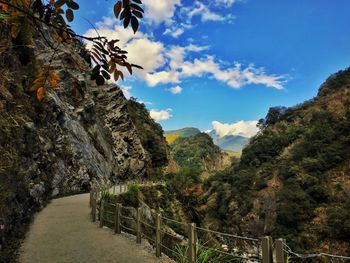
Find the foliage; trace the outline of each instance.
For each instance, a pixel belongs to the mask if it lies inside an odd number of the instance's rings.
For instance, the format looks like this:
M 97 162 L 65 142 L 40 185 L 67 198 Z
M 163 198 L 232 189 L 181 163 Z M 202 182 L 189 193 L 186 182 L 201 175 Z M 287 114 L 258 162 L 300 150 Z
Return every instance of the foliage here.
M 219 219 L 223 226 L 235 229 L 239 232 L 249 232 L 255 235 L 269 234 L 279 238 L 283 236 L 294 249 L 303 252 L 320 248 L 322 242 L 345 242 L 343 246 L 349 246 L 349 223 L 347 219 L 349 215 L 349 203 L 346 199 L 347 194 L 345 185 L 350 181 L 348 177 L 343 178 L 338 174 L 347 174 L 349 170 L 344 170 L 350 159 L 350 98 L 349 94 L 350 82 L 350 70 L 348 69 L 332 76 L 320 89 L 319 96 L 312 100 L 288 109 L 281 107 L 271 108 L 265 119 L 259 122 L 262 129 L 259 134 L 255 136 L 243 151 L 240 163 L 213 176 L 205 185 L 207 190 L 208 218 Z M 269 220 L 275 224 L 265 233 L 264 223 Z M 245 222 L 254 215 L 260 223 L 254 222 L 254 226 Z M 334 183 L 338 180 L 342 180 L 340 186 L 336 189 Z M 276 206 L 276 210 L 269 210 L 272 206 Z M 266 198 L 275 195 L 275 199 Z M 276 218 L 271 217 L 276 212 Z M 272 186 L 273 181 L 276 185 Z
M 169 145 L 171 145 L 177 138 L 182 137 L 188 137 L 193 136 L 200 133 L 200 130 L 196 128 L 183 128 L 183 129 L 171 131 L 166 131 L 165 133 L 165 137 Z
M 203 245 L 199 243 L 197 243 L 196 248 L 196 263 L 215 263 L 242 262 L 242 260 L 235 255 L 231 255 L 221 254 L 219 253 L 220 247 L 218 246 L 208 248 Z M 188 263 L 188 246 L 180 245 L 176 245 L 174 249 L 174 253 L 170 256 L 175 259 L 177 263 Z
M 206 161 L 209 162 L 215 160 L 221 156 L 221 152 L 218 146 L 214 145 L 214 144 L 210 136 L 204 133 L 200 133 L 193 136 L 187 137 L 182 138 L 182 137 L 177 138 L 171 145 L 171 150 L 174 156 L 174 161 L 182 167 L 192 167 L 200 170 L 204 170 L 204 165 Z
M 79 4 L 72 0 L 50 0 L 48 4 L 44 4 L 41 0 L 34 0 L 32 3 L 28 0 L 0 0 L 0 15 L 6 14 L 8 24 L 12 38 L 25 47 L 33 47 L 33 35 L 35 31 L 38 31 L 46 42 L 53 50 L 53 55 L 48 63 L 38 74 L 34 81 L 32 90 L 36 92 L 36 97 L 40 102 L 45 97 L 46 89 L 45 83 L 48 82 L 52 88 L 57 88 L 56 83 L 50 83 L 50 76 L 52 76 L 55 82 L 60 79 L 52 75 L 51 62 L 58 52 L 60 45 L 72 45 L 72 43 L 78 42 L 82 39 L 93 42 L 90 57 L 96 66 L 92 69 L 91 79 L 96 81 L 96 85 L 104 85 L 105 81 L 112 75 L 116 81 L 120 78 L 124 79 L 124 76 L 120 68 L 126 68 L 131 75 L 134 68 L 142 69 L 142 67 L 134 64 L 130 64 L 127 60 L 127 52 L 116 45 L 119 40 L 107 40 L 105 36 L 100 36 L 92 38 L 79 35 L 72 31 L 66 21 L 71 22 L 74 20 L 74 12 L 79 9 Z M 144 11 L 141 6 L 142 2 L 139 0 L 125 0 L 121 1 L 117 1 L 114 7 L 114 13 L 116 18 L 121 20 L 126 29 L 130 24 L 135 34 L 139 27 L 139 19 L 143 18 Z M 47 35 L 43 31 L 43 25 L 49 26 L 51 36 L 53 40 L 48 39 Z
M 151 158 L 153 171 L 149 173 L 153 173 L 153 177 L 157 172 L 157 168 L 163 168 L 168 162 L 167 150 L 168 151 L 166 143 L 163 136 L 163 131 L 162 127 L 151 118 L 149 112 L 146 108 L 144 104 L 139 103 L 134 99 L 130 99 L 127 104 L 130 116 L 138 132 L 142 145 L 149 153 Z

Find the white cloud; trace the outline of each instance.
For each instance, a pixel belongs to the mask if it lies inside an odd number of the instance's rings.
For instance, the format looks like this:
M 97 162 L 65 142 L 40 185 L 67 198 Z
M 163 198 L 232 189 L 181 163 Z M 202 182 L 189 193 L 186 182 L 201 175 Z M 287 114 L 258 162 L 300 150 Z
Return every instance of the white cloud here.
M 150 115 L 154 120 L 158 122 L 170 119 L 173 116 L 171 115 L 172 109 L 159 110 L 153 109 L 151 110 L 150 111 Z
M 240 88 L 246 85 L 253 84 L 259 84 L 264 85 L 268 87 L 272 87 L 279 90 L 283 89 L 283 85 L 285 81 L 285 76 L 267 75 L 265 72 L 264 68 L 255 68 L 252 64 L 247 67 L 243 69 L 242 68 L 241 64 L 236 63 L 233 67 L 222 69 L 220 63 L 216 61 L 213 56 L 207 56 L 205 60 L 196 59 L 192 62 L 187 61 L 183 63 L 182 68 L 182 76 L 188 76 L 186 77 L 197 76 L 201 76 L 204 74 L 210 74 L 216 79 L 220 81 L 224 82 L 233 88 Z
M 219 137 L 223 137 L 229 135 L 238 135 L 246 137 L 251 137 L 257 134 L 259 130 L 256 126 L 258 122 L 259 121 L 243 121 L 243 120 L 238 122 L 230 124 L 224 123 L 222 123 L 218 121 L 214 121 L 213 120 L 212 125 L 216 133 Z
M 231 14 L 219 15 L 221 14 L 216 13 L 209 8 L 208 5 L 206 5 L 198 1 L 196 1 L 193 6 L 189 7 L 186 7 L 182 8 L 182 13 L 187 19 L 187 21 L 189 24 L 193 17 L 198 16 L 200 16 L 202 22 L 212 21 L 217 22 L 223 21 L 232 22 L 233 18 L 235 17 Z M 221 4 L 222 1 L 218 1 L 217 4 Z
M 180 83 L 180 76 L 179 72 L 171 71 L 159 71 L 161 72 L 152 73 L 148 73 L 146 74 L 144 79 L 146 82 L 150 87 L 154 87 L 159 84 L 175 83 Z
M 102 21 L 97 23 L 96 26 L 99 35 L 102 36 L 107 37 L 108 40 L 116 39 L 120 40 L 118 43 L 119 47 L 127 51 L 128 51 L 127 57 L 129 62 L 142 66 L 145 70 L 136 70 L 137 74 L 141 75 L 145 75 L 145 72 L 153 72 L 164 64 L 164 44 L 158 41 L 153 41 L 150 36 L 139 31 L 135 35 L 131 28 L 124 29 L 123 26 L 118 25 L 118 21 L 114 18 L 104 17 Z M 94 29 L 90 29 L 83 35 L 89 37 L 96 37 L 97 33 Z M 88 43 L 88 48 L 91 48 L 91 43 Z
M 169 88 L 169 91 L 174 94 L 178 94 L 182 93 L 182 89 L 183 90 L 180 86 L 174 86 L 176 87 Z
M 169 35 L 173 37 L 173 38 L 177 38 L 185 32 L 185 29 L 183 28 L 175 28 L 169 29 L 171 28 L 167 28 L 164 32 L 163 34 L 165 35 Z
M 198 52 L 199 52 L 209 49 L 209 46 L 199 46 L 192 44 L 191 44 L 187 46 L 186 49 L 187 51 Z
M 106 36 L 109 40 L 114 39 L 119 39 L 118 45 L 129 52 L 128 57 L 129 62 L 142 66 L 144 70 L 135 69 L 135 75 L 149 86 L 154 87 L 159 84 L 180 84 L 184 78 L 195 77 L 199 77 L 207 75 L 217 80 L 227 84 L 230 88 L 240 88 L 249 84 L 262 85 L 281 90 L 286 82 L 286 76 L 271 75 L 267 74 L 264 68 L 256 67 L 252 64 L 245 67 L 237 63 L 228 67 L 224 62 L 218 60 L 213 56 L 206 55 L 201 53 L 209 48 L 208 46 L 199 46 L 192 44 L 185 46 L 165 46 L 161 41 L 156 41 L 150 36 L 141 32 L 134 34 L 131 28 L 125 29 L 119 25 L 117 19 L 105 17 L 102 21 L 96 24 L 96 28 L 101 36 Z M 90 29 L 85 34 L 85 36 L 93 37 L 97 35 L 95 29 Z
M 221 5 L 229 7 L 236 3 L 238 1 L 236 0 L 216 0 L 214 1 L 216 5 Z
M 145 13 L 146 13 L 145 17 L 152 22 L 156 24 L 159 24 L 163 22 L 171 23 L 176 9 L 176 6 L 180 6 L 181 4 L 181 0 L 144 0 Z

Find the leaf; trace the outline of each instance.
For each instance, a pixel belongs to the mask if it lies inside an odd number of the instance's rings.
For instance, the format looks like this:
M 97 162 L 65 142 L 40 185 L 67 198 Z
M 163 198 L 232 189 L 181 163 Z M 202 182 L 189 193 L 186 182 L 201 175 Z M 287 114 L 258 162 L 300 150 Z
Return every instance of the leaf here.
M 123 6 L 124 8 L 130 5 L 130 1 L 128 0 L 123 0 Z
M 130 74 L 132 75 L 132 68 L 130 64 L 128 63 L 125 64 L 125 65 Z
M 139 25 L 138 19 L 134 16 L 132 16 L 131 21 L 131 25 L 135 35 L 136 31 L 137 32 Z
M 22 2 L 24 6 L 28 8 L 30 5 L 30 0 L 23 0 Z
M 68 1 L 67 4 L 68 7 L 74 10 L 78 10 L 79 8 L 79 6 L 76 2 L 72 1 Z
M 101 67 L 100 65 L 97 65 L 93 68 L 92 73 L 97 72 L 99 72 Z
M 40 87 L 37 91 L 36 96 L 37 94 L 37 98 L 40 102 L 45 98 L 46 92 L 46 91 L 44 87 Z
M 57 81 L 61 79 L 60 78 L 56 72 L 57 71 L 51 70 L 48 77 L 48 82 L 51 87 L 51 88 L 55 89 L 59 88 L 59 86 L 57 82 Z
M 144 13 L 144 10 L 139 6 L 135 4 L 131 4 L 132 11 L 133 10 L 137 10 L 142 13 Z
M 144 68 L 140 66 L 135 64 L 131 64 L 131 66 L 136 68 L 144 70 L 142 69 Z
M 0 3 L 0 9 L 4 11 L 5 13 L 8 9 L 8 5 L 3 3 Z
M 123 22 L 124 28 L 127 28 L 129 24 L 131 19 L 130 15 L 127 15 L 124 20 L 124 24 Z
M 116 18 L 118 18 L 120 14 L 122 6 L 122 4 L 120 1 L 118 2 L 114 5 L 114 13 Z
M 54 0 L 50 0 L 49 3 L 51 6 L 55 6 L 55 1 Z
M 54 5 L 56 9 L 60 8 L 62 6 L 66 3 L 66 0 L 57 0 L 59 1 L 55 2 L 55 5 Z
M 68 8 L 66 11 L 66 17 L 69 22 L 72 22 L 74 19 L 74 14 L 72 9 Z
M 110 75 L 107 71 L 103 70 L 101 72 L 104 78 L 109 80 L 110 79 Z
M 16 39 L 20 31 L 20 25 L 18 23 L 14 23 L 11 27 L 11 33 L 10 33 L 12 38 L 15 39 Z
M 105 81 L 106 80 L 102 77 L 104 76 L 98 75 L 96 79 L 96 84 L 99 86 L 104 85 Z
M 143 17 L 142 13 L 136 10 L 133 10 L 132 13 L 133 14 L 137 17 L 139 18 L 143 18 Z

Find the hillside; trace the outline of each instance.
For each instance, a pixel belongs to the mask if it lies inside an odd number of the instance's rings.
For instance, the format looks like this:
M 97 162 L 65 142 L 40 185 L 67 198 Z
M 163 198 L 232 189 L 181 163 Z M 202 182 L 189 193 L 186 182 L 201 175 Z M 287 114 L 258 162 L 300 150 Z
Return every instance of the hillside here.
M 43 27 L 45 38 L 34 32 L 26 32 L 25 39 L 21 34 L 14 40 L 6 23 L 0 21 L 0 45 L 6 48 L 1 51 L 0 68 L 1 75 L 0 88 L 0 180 L 0 221 L 2 226 L 0 244 L 0 262 L 13 262 L 14 251 L 34 213 L 41 209 L 53 197 L 89 191 L 92 184 L 104 185 L 127 180 L 143 178 L 158 175 L 168 164 L 168 149 L 160 127 L 153 122 L 143 105 L 126 99 L 119 87 L 107 85 L 97 87 L 90 75 L 90 64 L 85 47 L 80 41 L 75 40 L 68 45 L 63 45 L 57 51 L 58 55 L 50 61 L 53 52 L 49 45 L 55 42 L 50 31 Z M 55 75 L 55 89 L 47 88 L 45 96 L 32 90 L 33 83 L 42 72 L 48 62 L 50 65 L 50 74 Z M 26 41 L 33 36 L 33 44 L 21 50 L 15 47 L 26 45 Z
M 221 137 L 218 136 L 214 130 L 211 131 L 207 133 L 211 138 L 212 138 L 215 145 L 219 146 L 221 150 L 232 152 L 239 154 L 242 150 L 248 143 L 249 142 L 249 138 L 241 136 L 235 135 L 229 135 Z M 167 141 L 169 145 L 173 143 L 176 139 L 180 137 L 184 138 L 196 135 L 202 132 L 198 129 L 189 127 L 191 128 L 185 128 L 177 130 L 167 131 L 164 133 Z
M 187 137 L 196 135 L 202 132 L 199 129 L 190 127 L 189 128 L 185 128 L 177 130 L 167 131 L 164 134 L 168 144 L 172 144 L 177 138 L 182 137 Z
M 184 168 L 188 167 L 197 169 L 201 172 L 204 177 L 208 176 L 209 174 L 223 169 L 224 165 L 224 161 L 223 154 L 218 146 L 214 145 L 214 144 L 210 136 L 205 133 L 200 133 L 194 136 L 186 137 L 180 137 L 175 140 L 171 145 L 171 151 L 174 157 L 175 162 L 181 167 Z
M 252 139 L 249 144 L 243 151 L 241 159 L 238 165 L 233 166 L 211 178 L 206 186 L 207 192 L 207 212 L 206 223 L 218 228 L 223 228 L 236 233 L 242 233 L 256 236 L 271 235 L 275 237 L 284 237 L 293 249 L 300 252 L 311 251 L 320 251 L 350 255 L 350 100 L 350 68 L 332 76 L 322 85 L 317 96 L 311 100 L 291 108 L 272 108 L 265 119 L 260 121 L 261 132 Z

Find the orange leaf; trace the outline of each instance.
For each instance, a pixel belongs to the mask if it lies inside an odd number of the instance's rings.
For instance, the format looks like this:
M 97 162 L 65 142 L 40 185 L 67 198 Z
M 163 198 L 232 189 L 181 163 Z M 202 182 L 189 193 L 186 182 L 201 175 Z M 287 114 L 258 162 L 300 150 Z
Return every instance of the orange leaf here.
M 61 79 L 57 73 L 56 71 L 52 70 L 50 72 L 50 78 L 51 78 L 56 81 L 59 81 Z
M 0 9 L 4 11 L 5 13 L 8 9 L 8 5 L 3 3 L 0 3 Z
M 50 0 L 50 5 L 53 6 L 55 5 L 55 1 L 54 0 Z
M 45 98 L 46 91 L 44 87 L 40 87 L 37 91 L 37 98 L 40 102 L 41 101 Z
M 23 4 L 25 7 L 29 7 L 30 5 L 30 0 L 23 0 Z

